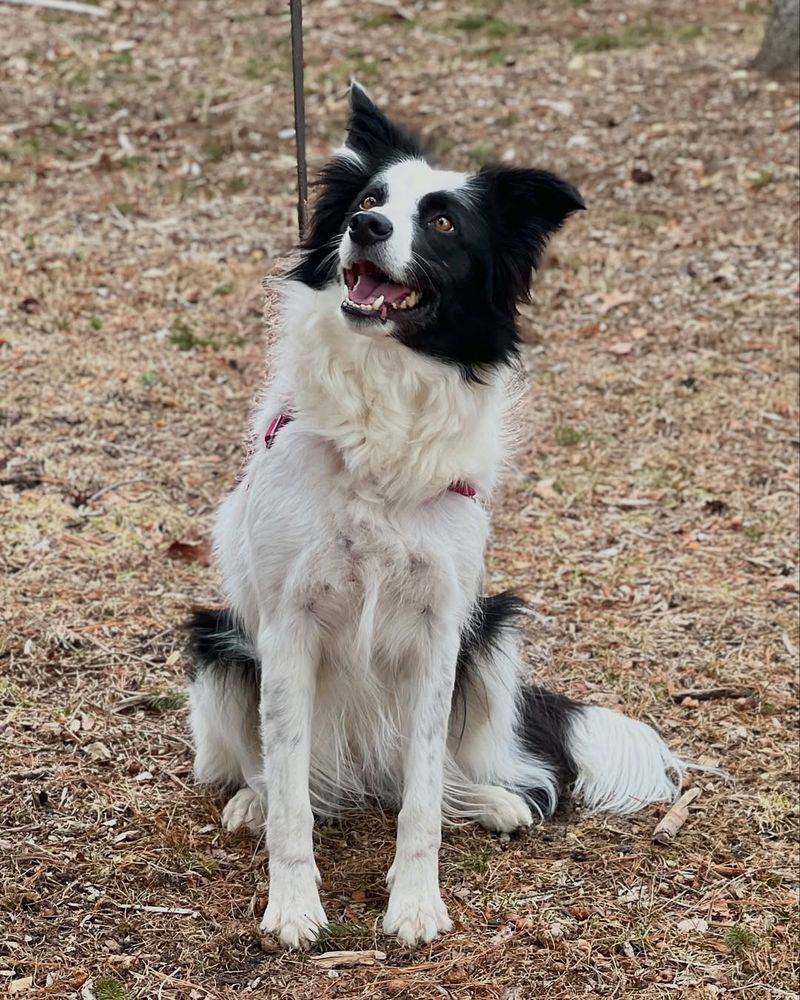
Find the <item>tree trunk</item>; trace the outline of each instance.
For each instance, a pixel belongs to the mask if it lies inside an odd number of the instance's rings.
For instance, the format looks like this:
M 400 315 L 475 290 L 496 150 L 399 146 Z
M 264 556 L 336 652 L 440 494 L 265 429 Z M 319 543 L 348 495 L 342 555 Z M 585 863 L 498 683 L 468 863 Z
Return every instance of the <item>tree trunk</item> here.
M 773 7 L 768 19 L 761 48 L 752 63 L 754 68 L 772 77 L 797 76 L 800 62 L 800 0 L 773 0 Z

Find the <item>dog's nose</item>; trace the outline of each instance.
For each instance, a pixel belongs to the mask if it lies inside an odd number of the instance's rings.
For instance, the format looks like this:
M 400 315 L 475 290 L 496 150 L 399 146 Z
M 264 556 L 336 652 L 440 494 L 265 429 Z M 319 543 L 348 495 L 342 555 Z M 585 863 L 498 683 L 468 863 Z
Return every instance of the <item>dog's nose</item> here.
M 359 211 L 352 216 L 349 225 L 349 233 L 352 241 L 361 246 L 368 246 L 387 240 L 393 231 L 393 225 L 387 217 L 379 213 L 371 211 Z

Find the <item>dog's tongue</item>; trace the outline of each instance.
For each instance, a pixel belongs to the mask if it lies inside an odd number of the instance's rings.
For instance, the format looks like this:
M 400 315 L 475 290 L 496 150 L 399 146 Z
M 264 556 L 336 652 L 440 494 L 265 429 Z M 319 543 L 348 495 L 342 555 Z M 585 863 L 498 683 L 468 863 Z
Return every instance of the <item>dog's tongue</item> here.
M 383 295 L 385 304 L 390 305 L 395 304 L 411 293 L 411 289 L 406 286 L 384 281 L 374 275 L 362 273 L 349 293 L 351 301 L 361 304 L 371 302 Z

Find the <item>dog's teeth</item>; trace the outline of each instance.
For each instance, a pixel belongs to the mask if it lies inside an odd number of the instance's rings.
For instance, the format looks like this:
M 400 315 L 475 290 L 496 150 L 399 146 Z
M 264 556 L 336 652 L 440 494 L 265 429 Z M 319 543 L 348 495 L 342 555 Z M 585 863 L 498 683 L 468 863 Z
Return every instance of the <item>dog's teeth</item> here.
M 371 304 L 373 311 L 379 311 L 384 302 L 384 296 L 380 295 L 377 299 L 374 300 Z

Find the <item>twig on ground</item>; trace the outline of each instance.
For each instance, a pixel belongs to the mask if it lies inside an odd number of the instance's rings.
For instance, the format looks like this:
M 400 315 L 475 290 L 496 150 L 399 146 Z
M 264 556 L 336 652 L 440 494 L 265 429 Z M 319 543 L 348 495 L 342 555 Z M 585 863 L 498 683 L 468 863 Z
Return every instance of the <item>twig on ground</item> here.
M 744 687 L 723 687 L 687 689 L 671 692 L 672 701 L 679 702 L 686 698 L 690 698 L 700 701 L 705 701 L 721 699 L 751 697 L 757 693 L 754 688 Z
M 386 953 L 375 950 L 367 951 L 332 951 L 316 956 L 312 956 L 312 961 L 321 968 L 332 969 L 365 965 L 373 965 L 386 960 Z
M 169 907 L 150 905 L 121 903 L 109 899 L 105 901 L 117 908 L 125 910 L 133 910 L 141 912 L 191 916 L 195 917 L 198 916 L 198 911 L 194 909 L 179 907 Z
M 653 833 L 653 840 L 660 844 L 665 845 L 671 844 L 684 824 L 689 814 L 689 805 L 698 798 L 701 793 L 700 788 L 695 786 L 687 790 L 670 809 L 657 825 Z
M 108 11 L 101 7 L 72 0 L 0 0 L 0 2 L 49 10 L 100 17 L 108 17 Z
M 124 486 L 145 481 L 145 477 L 137 477 L 110 484 L 96 491 L 84 499 L 81 506 L 86 506 L 101 498 L 103 496 Z

